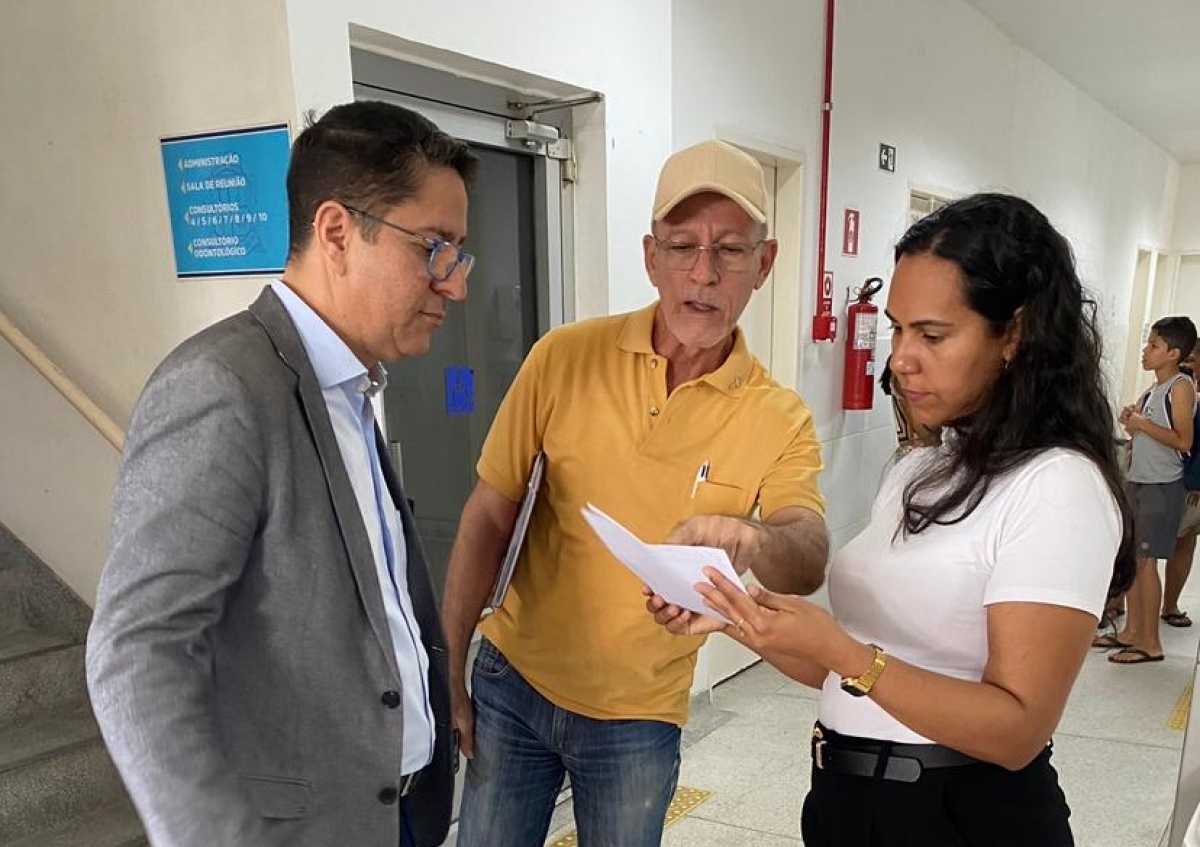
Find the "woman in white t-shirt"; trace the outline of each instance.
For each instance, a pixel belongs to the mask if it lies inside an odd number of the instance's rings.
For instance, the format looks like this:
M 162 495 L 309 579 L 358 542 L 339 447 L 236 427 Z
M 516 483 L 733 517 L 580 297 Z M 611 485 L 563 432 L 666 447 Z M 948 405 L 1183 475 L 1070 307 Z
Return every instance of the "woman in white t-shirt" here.
M 1132 578 L 1134 559 L 1129 508 L 1121 489 L 1102 374 L 1094 303 L 1083 293 L 1068 243 L 1033 206 L 1015 197 L 987 194 L 963 198 L 915 224 L 898 244 L 886 311 L 893 330 L 891 367 L 917 422 L 943 430 L 943 444 L 914 450 L 898 463 L 881 486 L 867 528 L 835 555 L 828 580 L 832 614 L 804 599 L 752 589 L 749 596 L 710 570 L 713 585 L 700 587 L 709 605 L 736 625 L 685 612 L 653 596 L 647 605 L 659 622 L 680 635 L 722 630 L 795 679 L 822 689 L 819 721 L 814 731 L 812 788 L 803 806 L 802 833 L 806 847 L 875 845 L 1072 845 L 1066 802 L 1051 763 L 1051 740 L 1110 590 L 1124 588 Z

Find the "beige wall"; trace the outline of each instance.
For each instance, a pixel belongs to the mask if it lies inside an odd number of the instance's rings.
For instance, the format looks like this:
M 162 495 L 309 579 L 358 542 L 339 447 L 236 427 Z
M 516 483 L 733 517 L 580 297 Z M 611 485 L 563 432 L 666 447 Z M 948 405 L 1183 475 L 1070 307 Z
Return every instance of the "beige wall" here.
M 0 521 L 54 569 L 60 579 L 91 605 L 106 550 L 110 493 L 117 474 L 118 452 L 45 380 L 11 347 L 0 340 L 0 383 L 6 397 L 18 397 L 20 402 L 0 402 L 0 500 Z
M 158 138 L 167 135 L 292 120 L 293 100 L 284 0 L 212 0 L 202 3 L 180 0 L 97 2 L 90 0 L 43 0 L 37 3 L 7 3 L 0 33 L 0 97 L 5 117 L 0 129 L 4 160 L 0 181 L 6 223 L 0 230 L 0 307 L 120 424 L 125 425 L 142 384 L 164 354 L 193 331 L 247 304 L 262 280 L 175 281 Z
M 0 230 L 0 307 L 123 428 L 147 376 L 167 351 L 196 330 L 246 305 L 263 280 L 176 281 L 158 139 L 162 136 L 291 120 L 294 108 L 284 0 L 137 1 L 45 0 L 35 3 L 6 3 L 0 34 L 0 151 L 0 193 L 4 223 Z M 109 491 L 115 479 L 117 454 L 0 340 L 0 490 L 0 518 L 85 599 L 92 600 L 107 536 Z

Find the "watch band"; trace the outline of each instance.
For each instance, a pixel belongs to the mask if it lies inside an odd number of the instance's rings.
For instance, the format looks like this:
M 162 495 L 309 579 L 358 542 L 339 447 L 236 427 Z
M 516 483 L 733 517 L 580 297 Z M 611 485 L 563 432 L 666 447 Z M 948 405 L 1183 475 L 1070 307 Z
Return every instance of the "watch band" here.
M 857 677 L 843 677 L 840 684 L 841 688 L 849 694 L 856 697 L 867 696 L 886 667 L 887 656 L 879 646 L 872 643 L 868 645 L 874 649 L 875 653 L 871 666 L 865 673 Z

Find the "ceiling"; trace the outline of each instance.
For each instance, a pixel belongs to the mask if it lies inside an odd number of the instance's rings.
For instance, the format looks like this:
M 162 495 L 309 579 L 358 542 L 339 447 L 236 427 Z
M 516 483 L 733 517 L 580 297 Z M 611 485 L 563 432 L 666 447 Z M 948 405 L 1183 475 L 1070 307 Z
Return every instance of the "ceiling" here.
M 1200 162 L 1200 0 L 967 0 L 1018 44 L 1037 56 L 1181 162 Z

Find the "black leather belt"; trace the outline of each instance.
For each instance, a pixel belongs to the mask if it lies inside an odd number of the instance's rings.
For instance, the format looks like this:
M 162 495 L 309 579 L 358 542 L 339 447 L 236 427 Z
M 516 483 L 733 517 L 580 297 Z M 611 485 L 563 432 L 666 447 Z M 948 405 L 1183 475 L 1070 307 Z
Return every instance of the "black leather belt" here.
M 904 744 L 845 737 L 818 724 L 813 728 L 812 757 L 815 768 L 834 773 L 909 783 L 918 782 L 924 770 L 979 764 L 978 760 L 949 748 L 934 744 Z
M 399 797 L 405 797 L 410 793 L 417 783 L 420 777 L 421 771 L 415 772 L 402 776 L 399 783 Z

